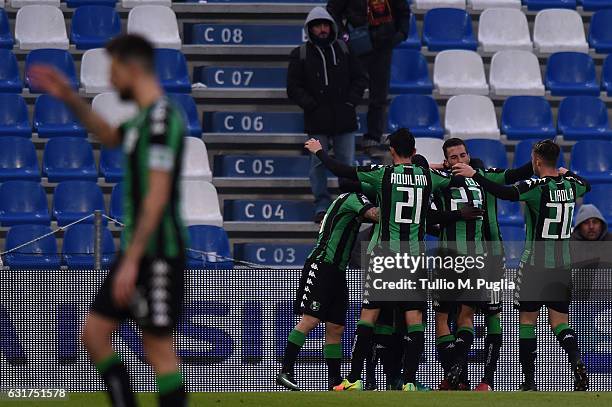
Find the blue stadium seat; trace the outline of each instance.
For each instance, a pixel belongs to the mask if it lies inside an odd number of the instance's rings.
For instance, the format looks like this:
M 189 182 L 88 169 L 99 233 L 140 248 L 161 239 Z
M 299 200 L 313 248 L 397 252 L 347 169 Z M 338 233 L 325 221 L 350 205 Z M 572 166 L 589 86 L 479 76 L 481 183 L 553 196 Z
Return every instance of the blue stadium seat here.
M 184 54 L 179 50 L 163 48 L 159 48 L 155 50 L 155 65 L 157 74 L 162 87 L 168 92 L 187 93 L 191 93 L 191 83 L 188 72 L 187 63 Z
M 115 7 L 117 0 L 67 0 L 66 2 L 68 7 L 73 8 L 77 8 L 83 6 L 98 5 L 111 7 Z
M 189 248 L 198 251 L 187 250 L 187 267 L 190 269 L 233 269 L 233 262 L 231 258 L 230 244 L 225 230 L 221 227 L 208 225 L 194 225 L 188 227 L 189 239 Z M 198 252 L 207 252 L 205 254 Z
M 594 13 L 591 19 L 588 36 L 588 41 L 591 48 L 594 48 L 596 53 L 608 53 L 612 52 L 612 10 L 601 10 Z
M 19 137 L 4 136 L 0 138 L 0 182 L 15 180 L 23 180 L 40 181 L 40 170 L 34 145 L 31 140 Z
M 523 0 L 522 3 L 528 7 L 528 10 L 540 10 L 553 8 L 560 9 L 576 9 L 576 0 Z
M 0 93 L 0 136 L 8 135 L 31 138 L 32 129 L 28 116 L 28 111 L 26 103 L 22 96 L 17 94 L 4 93 Z
M 185 35 L 184 44 L 227 45 L 297 45 L 304 42 L 303 25 L 278 25 L 250 24 L 217 24 L 204 23 L 192 25 L 190 30 L 185 30 Z
M 579 141 L 572 147 L 571 162 L 571 170 L 578 175 L 588 180 L 592 183 L 612 183 L 612 142 L 600 140 L 590 140 L 588 141 Z
M 499 140 L 485 139 L 469 139 L 465 141 L 470 157 L 481 159 L 484 163 L 486 168 L 496 167 L 497 168 L 507 168 L 508 164 L 505 147 Z
M 43 224 L 48 225 L 50 221 L 49 213 L 45 191 L 38 182 L 30 181 L 8 181 L 0 185 L 0 196 L 2 196 L 2 200 L 0 200 L 0 223 L 4 226 L 9 226 L 19 224 Z
M 0 8 L 0 48 L 12 49 L 14 44 L 14 40 L 11 31 L 8 18 L 6 13 L 4 9 Z
M 441 127 L 438 105 L 432 97 L 423 95 L 401 95 L 394 98 L 389 108 L 388 121 L 388 131 L 394 131 L 402 127 L 409 128 L 415 137 L 432 137 L 443 138 L 445 130 Z
M 287 68 L 252 68 L 246 67 L 204 66 L 194 68 L 194 82 L 200 82 L 211 88 L 286 88 L 287 78 Z
M 123 183 L 118 183 L 113 187 L 111 195 L 110 209 L 109 213 L 110 217 L 121 222 L 123 218 Z
M 105 208 L 103 195 L 101 189 L 96 183 L 88 181 L 64 181 L 56 187 L 53 198 L 53 217 L 61 227 L 94 213 L 95 210 L 100 210 L 105 214 Z M 94 218 L 93 216 L 83 221 L 85 223 L 94 223 Z M 106 219 L 103 219 L 103 223 L 106 224 Z
M 73 113 L 64 103 L 50 95 L 46 94 L 42 94 L 37 98 L 34 109 L 34 121 L 33 126 L 39 137 L 45 138 L 71 136 L 87 138 L 87 130 L 77 120 Z
M 78 49 L 90 49 L 103 47 L 107 41 L 119 34 L 121 30 L 121 21 L 119 15 L 115 10 L 113 5 L 109 6 L 99 5 L 85 5 L 77 8 L 74 13 L 71 22 L 71 31 L 70 35 L 71 41 Z
M 415 13 L 411 13 L 409 25 L 409 31 L 407 39 L 398 45 L 396 48 L 402 49 L 406 49 L 421 50 L 421 40 L 418 32 Z
M 514 156 L 513 167 L 518 168 L 526 163 L 531 161 L 531 154 L 534 144 L 541 140 L 539 139 L 526 139 L 519 142 L 516 146 Z M 563 154 L 560 154 L 557 163 L 557 167 L 565 167 L 565 162 Z
M 600 92 L 600 87 L 596 80 L 596 75 L 594 61 L 588 54 L 576 52 L 559 52 L 551 55 L 548 60 L 545 83 L 546 89 L 550 90 L 553 96 L 582 95 L 589 95 L 598 96 Z
M 293 113 L 239 112 L 215 112 L 204 117 L 204 131 L 212 133 L 304 133 L 303 113 Z
M 602 89 L 606 91 L 608 96 L 612 96 L 612 55 L 608 55 L 604 61 L 601 74 L 602 78 L 601 79 L 601 85 Z
M 521 211 L 521 207 L 519 202 L 515 202 L 498 199 L 497 201 L 497 205 L 498 223 L 501 225 L 511 225 L 524 226 L 524 218 Z
M 418 51 L 403 49 L 396 49 L 393 51 L 391 71 L 390 90 L 391 94 L 414 93 L 430 94 L 433 89 L 433 84 L 428 72 L 428 65 L 424 56 Z
M 0 49 L 0 92 L 17 93 L 21 93 L 23 85 L 16 57 L 11 50 L 4 49 Z
M 560 104 L 558 111 L 558 126 L 559 132 L 563 134 L 565 140 L 598 139 L 603 139 L 608 140 L 612 138 L 612 131 L 609 125 L 607 108 L 603 101 L 597 97 L 589 96 L 573 96 L 565 98 Z
M 43 176 L 47 177 L 49 182 L 53 183 L 71 180 L 84 180 L 97 182 L 98 174 L 91 144 L 86 139 L 71 137 L 58 137 L 48 141 L 45 147 L 43 157 Z
M 524 226 L 510 225 L 504 225 L 500 227 L 505 251 L 506 267 L 513 269 L 518 267 L 525 244 L 524 243 L 526 234 Z
M 123 168 L 123 162 L 124 158 L 121 148 L 110 149 L 102 148 L 100 152 L 100 174 L 105 178 L 106 182 L 113 183 L 119 182 L 122 180 L 124 171 Z
M 610 0 L 580 0 L 579 3 L 581 3 L 584 10 L 585 11 L 593 11 L 605 9 L 612 8 L 612 1 Z
M 608 184 L 595 184 L 591 186 L 591 191 L 587 193 L 584 197 L 584 204 L 594 204 L 599 209 L 609 225 L 612 223 L 612 199 L 609 198 L 612 196 L 612 185 Z
M 281 178 L 286 177 L 290 178 L 303 177 L 308 177 L 310 166 L 310 158 L 307 156 L 265 156 L 243 155 L 217 155 L 214 160 L 214 166 L 213 175 L 216 177 L 244 177 L 267 178 Z
M 478 44 L 473 34 L 471 18 L 465 10 L 450 8 L 436 8 L 429 11 L 425 14 L 423 28 L 423 43 L 427 46 L 430 51 L 440 51 L 450 49 L 458 49 L 477 50 Z
M 234 245 L 234 257 L 240 260 L 252 263 L 276 267 L 280 267 L 299 268 L 303 267 L 307 257 L 313 248 L 313 244 L 269 243 L 243 243 Z
M 40 89 L 33 88 L 28 75 L 29 68 L 34 65 L 40 64 L 51 65 L 61 72 L 67 77 L 70 84 L 73 89 L 78 90 L 79 84 L 77 79 L 75 67 L 73 59 L 69 51 L 60 49 L 34 49 L 27 55 L 25 65 L 25 82 L 31 93 L 40 93 Z
M 15 248 L 42 236 L 49 235 L 44 238 L 37 240 L 13 252 L 6 255 L 4 259 L 6 264 L 12 269 L 52 269 L 57 270 L 61 265 L 61 259 L 58 254 L 56 238 L 51 233 L 50 227 L 42 225 L 16 225 L 11 228 L 8 233 L 6 239 L 6 250 L 10 250 Z
M 196 104 L 192 96 L 187 94 L 177 93 L 171 93 L 173 94 L 168 94 L 169 98 L 175 103 L 182 108 L 185 114 L 188 131 L 189 135 L 193 137 L 202 138 L 202 128 L 198 114 Z
M 64 260 L 69 269 L 76 270 L 89 270 L 93 269 L 95 262 L 94 256 L 95 244 L 95 226 L 92 224 L 76 224 L 67 229 L 64 236 L 63 243 L 62 252 Z M 101 265 L 103 269 L 109 269 L 114 259 L 116 251 L 112 234 L 106 227 L 102 227 L 101 252 Z
M 510 96 L 503 104 L 501 119 L 501 125 L 502 133 L 506 134 L 509 140 L 518 140 L 536 137 L 551 138 L 555 136 L 557 132 L 553 120 L 552 110 L 545 98 L 536 96 Z
M 277 200 L 224 200 L 224 221 L 252 221 L 283 222 L 311 221 L 314 205 L 310 202 L 305 201 Z

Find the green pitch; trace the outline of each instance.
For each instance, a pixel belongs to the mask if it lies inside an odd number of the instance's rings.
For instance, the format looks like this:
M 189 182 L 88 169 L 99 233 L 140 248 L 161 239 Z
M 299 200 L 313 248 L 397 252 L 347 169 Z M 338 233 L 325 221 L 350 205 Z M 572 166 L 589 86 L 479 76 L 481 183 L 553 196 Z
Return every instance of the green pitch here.
M 429 407 L 489 407 L 493 405 L 497 407 L 543 407 L 548 406 L 555 407 L 572 405 L 583 406 L 612 406 L 612 393 L 553 393 L 543 392 L 539 393 L 499 392 L 495 393 L 451 392 L 410 393 L 394 392 L 356 392 L 344 393 L 310 392 L 281 392 L 279 393 L 200 393 L 190 394 L 190 406 L 239 407 L 257 406 L 272 407 L 309 407 L 316 406 L 335 407 L 377 407 L 394 406 Z M 55 401 L 48 400 L 27 402 L 21 401 L 0 401 L 1 406 L 49 406 L 86 407 L 109 406 L 105 393 L 70 393 L 69 400 Z M 155 394 L 139 394 L 139 406 L 157 406 Z

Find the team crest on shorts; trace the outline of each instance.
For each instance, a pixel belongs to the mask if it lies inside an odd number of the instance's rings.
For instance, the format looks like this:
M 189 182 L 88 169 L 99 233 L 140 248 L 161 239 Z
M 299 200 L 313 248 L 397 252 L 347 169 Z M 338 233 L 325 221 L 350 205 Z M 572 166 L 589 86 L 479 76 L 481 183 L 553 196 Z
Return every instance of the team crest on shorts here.
M 313 301 L 310 306 L 311 310 L 314 311 L 318 311 L 320 308 L 320 303 L 316 301 Z

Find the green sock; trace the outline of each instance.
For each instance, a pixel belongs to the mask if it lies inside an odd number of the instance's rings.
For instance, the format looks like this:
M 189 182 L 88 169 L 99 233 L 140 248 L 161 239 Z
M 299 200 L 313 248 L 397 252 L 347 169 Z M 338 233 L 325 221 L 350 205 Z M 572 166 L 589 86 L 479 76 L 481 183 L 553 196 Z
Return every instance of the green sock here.
M 393 326 L 385 325 L 380 325 L 376 324 L 374 328 L 374 334 L 377 335 L 391 335 L 393 334 L 395 330 Z
M 157 376 L 157 385 L 159 394 L 163 395 L 171 392 L 179 388 L 183 385 L 183 380 L 182 375 L 180 371 L 169 373 Z
M 118 353 L 114 352 L 109 356 L 100 361 L 95 363 L 96 368 L 100 374 L 104 374 L 110 368 L 115 365 L 119 364 L 122 362 L 120 357 Z
M 500 319 L 499 315 L 493 315 L 488 317 L 487 318 L 487 334 L 491 335 L 492 334 L 501 334 L 501 326 Z
M 290 333 L 288 337 L 288 341 L 300 347 L 304 345 L 306 339 L 306 335 L 303 333 L 295 329 L 293 329 Z
M 558 325 L 553 329 L 555 336 L 559 336 L 559 335 L 563 330 L 570 329 L 570 328 L 569 324 L 565 323 L 562 323 Z
M 324 358 L 329 359 L 341 359 L 342 357 L 342 347 L 340 343 L 336 344 L 325 344 L 323 348 Z
M 535 325 L 527 324 L 520 324 L 519 333 L 519 337 L 523 339 L 532 339 L 536 338 L 535 327 Z
M 365 326 L 370 328 L 374 328 L 375 325 L 369 322 L 365 321 L 364 321 L 360 319 L 357 323 L 358 327 L 360 325 Z
M 413 325 L 408 325 L 407 328 L 407 333 L 418 332 L 424 332 L 426 327 L 425 326 L 424 324 L 415 324 Z

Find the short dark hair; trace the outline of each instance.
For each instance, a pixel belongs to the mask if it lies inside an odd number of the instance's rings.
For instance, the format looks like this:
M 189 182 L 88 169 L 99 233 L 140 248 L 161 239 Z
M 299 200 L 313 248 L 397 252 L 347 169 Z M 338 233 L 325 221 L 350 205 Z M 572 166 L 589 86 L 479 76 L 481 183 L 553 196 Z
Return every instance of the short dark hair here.
M 399 156 L 407 158 L 413 156 L 415 149 L 415 138 L 409 130 L 405 128 L 400 128 L 388 136 L 390 147 L 392 147 Z
M 131 34 L 125 34 L 114 38 L 106 44 L 105 49 L 111 56 L 117 58 L 121 63 L 131 62 L 135 62 L 141 65 L 146 70 L 151 73 L 155 71 L 154 64 L 154 48 L 152 44 L 142 36 Z
M 449 158 L 447 152 L 450 147 L 460 146 L 464 146 L 467 153 L 467 147 L 463 139 L 457 138 L 450 138 L 444 142 L 443 146 L 442 146 L 445 158 Z
M 547 139 L 535 143 L 533 147 L 533 151 L 538 157 L 542 159 L 547 166 L 552 168 L 556 167 L 556 164 L 561 151 L 559 145 L 555 143 L 552 139 Z

